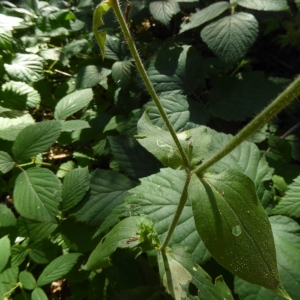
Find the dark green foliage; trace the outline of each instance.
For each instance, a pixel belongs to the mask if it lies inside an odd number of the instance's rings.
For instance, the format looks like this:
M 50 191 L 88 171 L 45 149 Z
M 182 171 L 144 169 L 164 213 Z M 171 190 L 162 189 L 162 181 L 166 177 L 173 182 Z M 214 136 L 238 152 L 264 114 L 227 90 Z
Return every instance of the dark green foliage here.
M 174 216 L 185 185 L 186 167 L 172 136 L 143 83 L 112 10 L 111 1 L 75 0 L 24 1 L 0 1 L 0 299 L 140 300 L 191 299 L 215 300 L 234 299 L 291 299 L 298 299 L 300 292 L 300 242 L 299 238 L 300 198 L 300 167 L 299 102 L 295 101 L 271 121 L 202 174 L 194 174 L 190 184 L 188 198 L 166 251 L 159 251 Z M 210 158 L 280 93 L 285 89 L 299 71 L 300 0 L 271 0 L 200 1 L 196 0 L 121 0 L 121 6 L 148 75 L 184 150 L 192 171 Z M 219 264 L 213 272 L 205 272 L 201 266 L 213 257 Z M 223 273 L 223 266 L 233 274 Z

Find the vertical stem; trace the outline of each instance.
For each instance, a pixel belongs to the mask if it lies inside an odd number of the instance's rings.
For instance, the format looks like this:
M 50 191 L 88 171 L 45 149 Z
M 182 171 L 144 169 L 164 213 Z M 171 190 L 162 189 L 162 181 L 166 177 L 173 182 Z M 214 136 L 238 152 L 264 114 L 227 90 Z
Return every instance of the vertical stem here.
M 203 172 L 218 161 L 228 154 L 235 148 L 264 125 L 278 113 L 294 99 L 300 94 L 300 75 L 289 85 L 287 89 L 282 92 L 277 98 L 258 115 L 245 127 L 228 143 L 214 155 L 193 171 L 193 173 L 201 174 Z
M 186 169 L 189 170 L 190 166 L 188 158 L 181 145 L 174 129 L 170 122 L 164 109 L 148 76 L 139 55 L 131 36 L 130 32 L 123 15 L 119 4 L 118 0 L 110 0 L 110 4 L 113 9 L 116 16 L 123 32 L 126 41 L 134 59 L 138 70 L 145 84 L 148 91 L 155 103 L 176 145 L 183 160 Z
M 181 214 L 185 206 L 186 202 L 188 198 L 188 187 L 191 179 L 191 175 L 189 172 L 186 177 L 185 185 L 184 186 L 179 203 L 177 207 L 176 211 L 171 224 L 168 230 L 167 235 L 160 248 L 161 251 L 164 251 L 167 246 L 176 227 Z

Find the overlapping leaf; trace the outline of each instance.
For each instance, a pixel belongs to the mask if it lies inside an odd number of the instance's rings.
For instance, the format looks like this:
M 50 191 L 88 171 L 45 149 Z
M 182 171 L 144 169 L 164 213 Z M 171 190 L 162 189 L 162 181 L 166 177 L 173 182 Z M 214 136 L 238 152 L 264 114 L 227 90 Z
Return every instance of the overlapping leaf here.
M 112 69 L 112 76 L 116 84 L 122 88 L 126 88 L 126 87 L 129 83 L 129 82 L 131 75 L 131 62 L 127 60 L 124 61 L 118 61 L 113 64 Z
M 199 26 L 215 18 L 221 14 L 230 7 L 230 2 L 221 1 L 216 3 L 212 4 L 205 8 L 199 11 L 192 15 L 186 23 L 181 24 L 181 28 L 180 33 L 191 29 Z
M 236 3 L 247 8 L 258 10 L 273 11 L 280 11 L 287 10 L 290 8 L 289 7 L 286 0 L 274 0 L 270 1 L 266 0 L 237 0 Z
M 178 4 L 176 0 L 155 0 L 151 2 L 150 3 L 149 8 L 150 12 L 154 18 L 155 19 L 166 25 L 168 25 L 173 15 L 177 14 L 180 10 L 179 4 Z
M 218 57 L 227 62 L 232 63 L 243 57 L 246 53 L 249 48 L 254 42 L 258 34 L 258 23 L 254 16 L 251 14 L 240 12 L 229 16 L 225 17 L 210 24 L 205 27 L 201 32 L 201 36 L 203 40 L 208 46 Z
M 0 151 L 0 172 L 2 172 L 4 174 L 8 172 L 15 166 L 15 162 L 14 162 L 12 157 L 7 153 L 6 152 Z

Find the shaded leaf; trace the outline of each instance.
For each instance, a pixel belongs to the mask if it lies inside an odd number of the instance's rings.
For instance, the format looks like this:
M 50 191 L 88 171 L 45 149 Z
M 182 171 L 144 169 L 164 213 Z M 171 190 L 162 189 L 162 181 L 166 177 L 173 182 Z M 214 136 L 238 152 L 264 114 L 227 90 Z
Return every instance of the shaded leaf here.
M 215 18 L 221 14 L 225 11 L 230 8 L 230 2 L 221 1 L 216 3 L 212 4 L 205 8 L 195 13 L 189 18 L 188 22 L 181 24 L 181 25 L 180 33 L 191 29 L 199 26 L 205 23 L 206 22 L 211 20 Z
M 10 170 L 14 168 L 15 164 L 12 157 L 7 153 L 2 151 L 0 151 L 0 173 L 1 171 L 4 175 L 5 174 L 10 171 Z
M 28 251 L 30 259 L 34 261 L 35 263 L 40 264 L 47 264 L 49 263 L 56 258 L 58 254 L 61 249 L 60 248 L 57 244 L 52 243 L 52 241 L 45 239 L 41 240 L 38 240 L 31 244 L 30 245 Z
M 72 268 L 76 263 L 78 258 L 81 254 L 79 253 L 70 253 L 68 254 L 62 255 L 53 260 L 50 264 L 46 266 L 39 277 L 37 281 L 37 284 L 39 287 L 45 285 L 61 278 L 67 274 Z
M 251 45 L 253 44 L 257 37 L 258 33 L 258 22 L 252 14 L 248 14 L 243 12 L 239 12 L 230 16 L 225 17 L 210 24 L 205 27 L 201 32 L 201 37 L 211 50 L 221 59 L 229 63 L 233 63 L 244 56 Z
M 131 74 L 131 62 L 129 61 L 117 61 L 113 64 L 112 69 L 112 76 L 114 80 L 115 83 L 122 88 L 126 88 L 128 85 L 130 80 Z
M 91 190 L 86 199 L 80 206 L 77 212 L 74 214 L 77 220 L 85 223 L 91 226 L 99 225 L 106 217 L 111 211 L 115 207 L 123 203 L 125 198 L 129 194 L 126 192 L 137 184 L 125 176 L 119 173 L 112 171 L 106 170 L 102 170 L 98 169 L 91 173 Z
M 3 271 L 8 262 L 9 258 L 11 254 L 10 249 L 10 241 L 8 237 L 9 236 L 5 236 L 0 239 L 0 254 L 1 252 L 0 261 L 0 273 Z

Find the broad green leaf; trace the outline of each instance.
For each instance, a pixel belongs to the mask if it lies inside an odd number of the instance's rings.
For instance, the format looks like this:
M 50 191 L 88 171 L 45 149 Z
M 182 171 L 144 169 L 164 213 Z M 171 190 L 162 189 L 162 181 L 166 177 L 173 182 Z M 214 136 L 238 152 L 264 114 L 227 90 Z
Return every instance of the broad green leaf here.
M 195 13 L 189 18 L 188 22 L 184 23 L 181 24 L 181 28 L 180 33 L 191 29 L 199 26 L 215 18 L 221 14 L 225 11 L 230 8 L 230 2 L 221 1 L 216 3 L 212 4 L 205 8 Z
M 112 210 L 115 207 L 123 203 L 125 198 L 129 194 L 126 192 L 137 184 L 125 176 L 119 173 L 112 171 L 98 169 L 91 173 L 91 184 L 90 182 L 91 190 L 85 200 L 80 206 L 79 210 L 74 214 L 77 220 L 85 223 L 91 226 L 99 225 L 106 217 Z
M 10 81 L 2 85 L 2 90 L 0 94 L 1 104 L 4 107 L 13 109 L 18 110 L 24 110 L 30 108 L 35 108 L 40 102 L 41 98 L 38 92 L 33 88 L 27 84 L 23 82 Z
M 8 234 L 11 236 L 9 237 L 15 237 L 16 235 L 16 230 L 17 220 L 15 216 L 11 210 L 5 205 L 4 204 L 0 204 L 0 237 L 2 237 Z
M 54 222 L 41 222 L 34 220 L 27 219 L 22 216 L 20 216 L 17 220 L 17 225 L 18 231 L 20 236 L 24 236 L 28 237 L 32 240 L 35 241 L 35 240 L 47 238 L 57 227 L 58 225 Z
M 285 291 L 279 278 L 277 267 L 275 247 L 270 224 L 267 216 L 256 195 L 255 186 L 250 178 L 232 169 L 228 169 L 218 174 L 206 172 L 201 179 L 194 173 L 189 188 L 189 196 L 192 200 L 192 206 L 195 219 L 196 227 L 205 245 L 215 259 L 223 266 L 239 277 L 254 284 L 260 285 L 272 290 L 289 300 L 289 298 Z
M 135 180 L 139 180 L 139 178 L 148 176 L 152 174 L 157 173 L 162 166 L 160 162 L 147 151 L 142 147 L 139 144 L 133 137 L 115 136 L 108 136 L 109 145 L 114 158 L 118 164 L 120 170 L 131 178 Z
M 11 253 L 10 250 L 10 241 L 8 237 L 9 236 L 5 236 L 0 239 L 0 254 L 1 252 L 0 261 L 0 273 L 2 272 L 7 264 Z
M 157 174 L 141 179 L 141 185 L 134 188 L 129 191 L 131 196 L 126 198 L 125 202 L 131 206 L 127 209 L 131 211 L 131 215 L 137 215 L 144 214 L 150 218 L 154 224 L 154 228 L 162 242 L 168 230 L 177 208 L 184 185 L 186 174 L 185 170 L 174 170 L 167 168 L 169 169 L 163 169 Z M 176 244 L 179 244 L 185 246 L 188 253 L 192 254 L 193 262 L 202 263 L 207 260 L 210 256 L 199 236 L 195 226 L 195 223 L 190 200 L 188 199 L 170 241 L 169 246 Z
M 0 138 L 6 140 L 10 141 L 14 141 L 19 133 L 26 127 L 31 124 L 34 124 L 35 122 L 31 115 L 29 113 L 25 113 L 17 111 L 8 111 L 0 114 Z
M 148 115 L 149 109 L 147 109 L 138 123 L 138 135 L 135 136 L 138 142 L 158 159 L 164 164 L 174 169 L 176 169 L 184 166 L 183 162 L 177 147 L 170 133 L 152 124 Z M 179 140 L 188 157 L 191 166 L 193 167 L 197 166 L 208 152 L 211 139 L 205 126 L 200 126 L 177 134 Z
M 192 294 L 190 294 L 190 282 L 196 286 L 199 299 L 208 299 L 229 300 L 233 300 L 231 292 L 224 282 L 222 277 L 218 277 L 214 285 L 209 276 L 200 266 L 193 263 L 190 255 L 186 253 L 186 249 L 180 245 L 174 245 L 173 247 L 164 253 L 158 251 L 158 264 L 161 278 L 166 290 L 175 300 L 188 299 L 192 299 Z
M 23 217 L 37 221 L 44 222 L 50 222 L 55 223 L 55 217 L 58 212 L 58 208 L 61 197 L 61 184 L 59 180 L 50 170 L 36 167 L 34 167 L 22 172 L 17 178 L 13 195 L 14 195 L 14 204 L 16 209 Z
M 48 300 L 48 296 L 45 293 L 41 288 L 38 287 L 34 289 L 31 295 L 31 300 Z
M 299 218 L 300 216 L 300 176 L 298 176 L 291 185 L 288 186 L 288 189 L 285 195 L 281 200 L 278 205 L 276 205 L 274 209 L 270 212 L 273 214 L 281 215 L 285 215 L 291 217 Z
M 75 164 L 74 162 L 70 160 L 65 163 L 61 164 L 60 168 L 57 172 L 57 177 L 62 178 L 70 171 L 74 169 L 75 168 Z
M 69 61 L 64 52 L 57 48 L 50 48 L 52 49 L 40 50 L 37 54 L 46 60 L 60 61 L 64 66 L 65 66 L 69 64 Z
M 275 99 L 282 89 L 282 87 L 267 79 L 262 73 L 254 72 L 247 72 L 238 77 L 233 77 L 223 78 L 214 86 L 209 95 L 208 109 L 210 113 L 227 121 L 243 121 L 247 118 L 252 117 L 260 112 L 265 107 L 269 104 L 271 100 Z
M 110 0 L 106 0 L 104 1 L 98 5 L 94 11 L 93 24 L 93 31 L 96 38 L 98 44 L 102 53 L 102 57 L 104 60 L 105 56 L 105 46 L 106 36 L 106 32 L 98 32 L 98 27 L 104 25 L 104 23 L 102 17 L 109 9 L 111 7 L 110 2 Z
M 93 93 L 92 89 L 88 88 L 90 89 L 85 89 L 78 91 L 76 91 L 66 96 L 59 101 L 55 108 L 54 115 L 54 117 L 58 120 L 64 120 L 78 111 L 88 105 L 93 98 Z
M 300 293 L 300 284 L 299 286 L 300 278 L 299 272 L 300 258 L 300 239 L 299 235 L 300 231 L 300 226 L 292 219 L 282 216 L 272 216 L 270 220 L 273 232 L 275 242 L 279 273 L 280 277 L 285 288 L 291 297 L 293 299 L 297 299 Z M 281 300 L 282 298 L 269 290 L 246 282 L 236 277 L 235 280 L 235 292 L 239 294 L 240 299 L 252 298 L 258 300 Z
M 272 196 L 267 197 L 265 183 L 271 180 L 273 173 L 273 169 L 269 167 L 265 157 L 264 152 L 260 151 L 257 146 L 253 143 L 246 141 L 242 143 L 231 152 L 210 168 L 214 171 L 218 173 L 225 169 L 231 168 L 243 173 L 249 177 L 253 180 L 256 186 L 256 191 L 259 198 L 263 206 L 266 207 L 268 204 L 268 202 Z M 233 138 L 233 136 L 222 133 L 219 133 L 211 129 L 207 129 L 211 136 L 210 150 L 208 154 L 203 160 L 207 159 L 213 155 Z
M 22 162 L 28 160 L 42 152 L 47 150 L 51 145 L 55 143 L 59 136 L 61 131 L 61 123 L 56 121 L 46 121 L 27 126 L 19 133 L 14 143 L 12 148 L 12 152 L 14 157 L 17 162 Z
M 0 49 L 5 50 L 11 50 L 12 46 L 11 44 L 12 40 L 12 34 L 10 30 L 5 30 L 7 29 L 0 28 Z
M 131 65 L 132 67 L 131 61 L 127 60 L 123 61 L 117 61 L 113 64 L 112 69 L 112 76 L 114 80 L 114 81 L 118 86 L 122 88 L 126 88 L 128 85 L 130 80 L 131 74 Z
M 185 94 L 191 94 L 198 87 L 204 84 L 204 75 L 201 71 L 201 63 L 199 54 L 194 47 L 184 45 L 180 47 L 174 44 L 166 43 L 166 45 L 159 50 L 157 54 L 152 57 L 146 67 L 147 73 L 157 92 L 168 92 L 181 91 Z
M 4 175 L 5 174 L 10 171 L 10 170 L 14 168 L 15 164 L 12 157 L 7 153 L 2 151 L 0 151 L 0 173 L 1 171 Z
M 83 120 L 71 120 L 67 121 L 64 121 L 62 124 L 62 131 L 69 132 L 76 130 L 82 130 L 80 129 L 90 128 L 90 126 L 88 122 Z
M 11 266 L 13 267 L 17 267 L 21 265 L 23 263 L 27 256 L 28 252 L 26 247 L 21 245 L 16 244 L 11 247 Z
M 48 264 L 57 257 L 58 254 L 61 249 L 60 248 L 57 244 L 51 243 L 53 242 L 48 239 L 44 239 L 42 240 L 38 240 L 33 243 L 29 245 L 28 253 L 31 260 L 38 264 Z
M 31 272 L 25 271 L 21 271 L 19 275 L 19 280 L 21 283 L 23 288 L 30 290 L 31 290 L 35 289 L 36 285 L 36 281 L 34 277 Z
M 235 2 L 239 5 L 243 6 L 244 7 L 257 10 L 272 11 L 278 11 L 289 10 L 289 8 L 288 4 L 286 0 L 274 0 L 270 1 L 266 0 L 236 0 Z
M 103 81 L 107 79 L 107 77 L 111 74 L 111 70 L 102 67 L 97 65 L 87 65 L 80 69 L 76 78 L 76 88 L 79 89 L 91 88 L 99 84 Z
M 180 10 L 179 4 L 178 4 L 176 0 L 155 0 L 151 2 L 150 1 L 149 8 L 151 15 L 152 13 L 153 18 L 157 20 L 165 25 L 168 25 L 173 15 L 176 15 Z
M 203 40 L 214 53 L 221 59 L 229 63 L 233 63 L 244 56 L 251 45 L 253 44 L 257 37 L 258 33 L 258 23 L 254 16 L 251 14 L 240 12 L 229 16 L 225 17 L 210 24 L 205 27 L 201 32 L 201 36 Z
M 125 219 L 120 222 L 105 236 L 105 240 L 99 244 L 96 248 L 91 254 L 87 262 L 83 268 L 85 270 L 95 270 L 104 268 L 112 265 L 110 257 L 116 250 L 118 248 L 135 248 L 141 243 L 140 239 L 139 230 L 137 225 L 145 219 L 145 217 L 140 217 L 136 216 L 134 217 L 130 217 Z
M 64 179 L 62 187 L 62 195 L 61 210 L 64 212 L 68 211 L 69 209 L 73 207 L 81 201 L 85 194 L 88 190 L 90 186 L 89 172 L 87 167 L 85 168 L 80 168 L 74 169 L 67 173 Z
M 5 299 L 5 298 L 4 294 L 12 290 L 16 285 L 18 281 L 18 277 L 19 271 L 18 267 L 12 267 L 4 270 L 0 275 L 0 299 Z M 1 19 L 1 15 L 0 17 Z
M 173 127 L 176 132 L 181 132 L 188 122 L 190 118 L 189 104 L 187 100 L 187 96 L 181 94 L 175 91 L 175 92 L 170 91 L 166 93 L 161 93 L 159 96 L 161 103 L 164 108 Z M 168 130 L 154 102 L 150 101 L 143 107 L 151 107 L 151 110 L 149 112 L 149 117 L 152 123 L 157 126 L 164 130 Z
M 5 69 L 6 71 L 12 79 L 27 82 L 29 83 L 38 81 L 44 78 L 43 67 L 43 60 L 41 57 L 34 54 L 23 54 L 17 53 L 10 64 L 4 64 Z
M 53 260 L 50 264 L 45 267 L 43 271 L 39 277 L 37 281 L 37 284 L 39 287 L 45 285 L 54 281 L 60 279 L 68 273 L 76 263 L 78 258 L 82 255 L 79 253 L 71 253 L 63 255 L 62 255 Z

